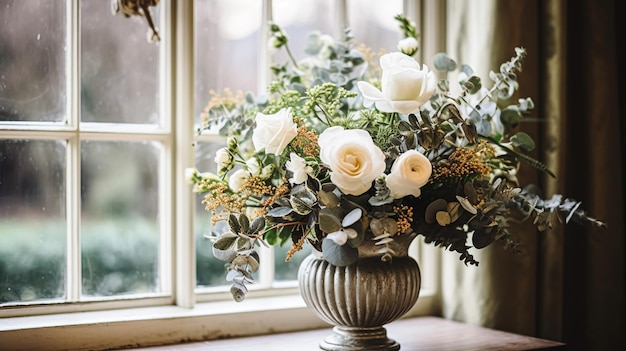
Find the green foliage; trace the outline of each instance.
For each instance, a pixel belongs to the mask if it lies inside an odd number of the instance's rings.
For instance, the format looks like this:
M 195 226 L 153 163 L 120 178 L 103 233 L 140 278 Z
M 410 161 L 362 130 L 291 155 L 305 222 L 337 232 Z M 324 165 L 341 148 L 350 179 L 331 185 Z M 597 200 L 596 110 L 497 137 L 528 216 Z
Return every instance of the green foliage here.
M 269 98 L 258 100 L 249 97 L 241 106 L 234 105 L 225 111 L 222 104 L 211 111 L 228 126 L 231 116 L 242 130 L 222 129 L 228 136 L 237 138 L 237 145 L 246 145 L 253 138 L 258 146 L 254 150 L 241 147 L 227 151 L 242 168 L 225 174 L 218 192 L 229 195 L 228 199 L 215 195 L 216 201 L 230 202 L 219 215 L 226 221 L 210 235 L 215 256 L 226 262 L 233 297 L 237 302 L 243 299 L 258 267 L 257 246 L 262 245 L 290 246 L 287 258 L 308 243 L 331 264 L 342 266 L 354 263 L 371 245 L 384 262 L 406 250 L 398 243 L 417 234 L 424 236 L 426 242 L 456 252 L 466 265 L 478 265 L 471 251 L 499 242 L 506 248 L 519 252 L 519 243 L 509 229 L 511 222 L 532 219 L 539 229 L 549 228 L 560 213 L 566 213 L 566 222 L 573 218 L 602 225 L 578 211 L 579 203 L 571 201 L 545 201 L 519 186 L 515 173 L 523 162 L 551 174 L 547 167 L 527 154 L 536 147 L 532 137 L 516 128 L 527 120 L 535 105 L 529 97 L 510 102 L 518 87 L 517 76 L 526 52 L 516 47 L 514 56 L 483 81 L 467 63 L 459 65 L 444 53 L 436 54 L 433 66 L 445 76 L 458 69 L 457 82 L 441 79 L 411 57 L 417 47 L 415 26 L 402 15 L 396 19 L 406 37 L 398 44 L 401 52 L 386 54 L 381 58 L 383 72 L 380 79 L 367 77 L 364 56 L 351 46 L 349 30 L 341 42 L 315 31 L 308 37 L 306 53 L 313 56 L 297 62 L 291 54 L 286 34 L 275 23 L 271 26 L 274 47 L 286 50 L 290 61 L 272 66 L 276 80 L 268 86 Z M 216 178 L 207 174 L 205 179 L 192 176 L 192 182 L 210 192 Z M 249 180 L 244 186 L 226 178 L 242 174 Z M 255 120 L 246 111 L 262 112 Z

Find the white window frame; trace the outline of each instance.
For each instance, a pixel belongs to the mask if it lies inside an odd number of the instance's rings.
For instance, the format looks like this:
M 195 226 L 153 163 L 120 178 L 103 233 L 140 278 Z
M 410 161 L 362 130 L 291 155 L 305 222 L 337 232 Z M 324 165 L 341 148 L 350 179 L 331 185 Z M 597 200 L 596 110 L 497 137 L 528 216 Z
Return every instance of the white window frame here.
M 168 58 L 160 73 L 165 81 L 161 89 L 164 128 L 137 136 L 162 142 L 170 156 L 161 164 L 165 184 L 174 184 L 161 190 L 161 210 L 165 214 L 160 225 L 176 234 L 162 239 L 160 257 L 165 260 L 160 273 L 165 280 L 161 287 L 162 293 L 111 301 L 77 301 L 81 291 L 68 290 L 69 303 L 39 303 L 35 305 L 0 308 L 0 348 L 8 346 L 13 350 L 45 349 L 49 350 L 106 349 L 125 347 L 131 345 L 155 345 L 186 341 L 293 331 L 328 326 L 306 308 L 295 287 L 288 289 L 254 290 L 243 303 L 234 303 L 227 292 L 208 294 L 196 289 L 195 252 L 193 220 L 194 212 L 194 195 L 183 177 L 185 168 L 194 166 L 194 30 L 194 0 L 161 0 L 161 57 Z M 69 123 L 31 130 L 25 125 L 1 123 L 2 138 L 69 139 L 68 159 L 79 162 L 79 140 L 107 138 L 121 131 L 112 129 L 104 133 L 81 124 L 80 139 L 78 134 L 79 98 L 79 37 L 78 0 L 67 0 L 71 19 L 68 23 L 70 58 L 68 67 Z M 404 13 L 416 22 L 421 35 L 421 61 L 429 64 L 428 58 L 445 49 L 445 0 L 403 0 Z M 423 279 L 419 302 L 406 316 L 440 315 L 439 249 L 419 243 L 414 246 L 419 258 Z M 78 164 L 71 164 L 67 177 L 68 196 L 76 201 L 70 203 L 77 207 L 80 194 Z M 265 45 L 261 45 L 260 63 L 260 88 L 268 81 L 269 54 Z M 347 25 L 347 0 L 336 0 L 336 29 Z M 68 208 L 69 230 L 76 234 L 80 225 L 79 208 Z M 263 0 L 263 21 L 271 19 L 271 0 Z M 80 248 L 78 235 L 68 236 L 68 247 Z M 69 269 L 76 273 L 80 272 L 80 264 L 73 260 Z M 263 31 L 260 40 L 267 42 L 267 32 Z M 127 134 L 121 139 L 132 140 L 134 136 Z M 261 273 L 272 277 L 272 270 Z M 80 286 L 78 281 L 67 285 Z

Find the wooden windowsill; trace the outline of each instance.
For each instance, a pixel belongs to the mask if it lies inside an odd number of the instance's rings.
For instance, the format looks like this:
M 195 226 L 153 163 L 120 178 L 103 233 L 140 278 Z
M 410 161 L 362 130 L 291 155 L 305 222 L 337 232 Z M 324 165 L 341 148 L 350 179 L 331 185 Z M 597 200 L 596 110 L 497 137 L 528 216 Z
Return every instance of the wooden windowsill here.
M 469 351 L 483 351 L 496 350 L 500 351 L 521 350 L 565 350 L 567 345 L 557 342 L 473 326 L 436 317 L 419 317 L 397 321 L 386 326 L 388 336 L 400 343 L 402 351 L 456 351 L 460 350 Z M 209 341 L 164 346 L 141 348 L 135 350 L 150 351 L 183 351 L 206 350 L 234 351 L 265 350 L 280 351 L 284 350 L 313 351 L 319 350 L 318 343 L 332 333 L 331 328 L 308 331 Z

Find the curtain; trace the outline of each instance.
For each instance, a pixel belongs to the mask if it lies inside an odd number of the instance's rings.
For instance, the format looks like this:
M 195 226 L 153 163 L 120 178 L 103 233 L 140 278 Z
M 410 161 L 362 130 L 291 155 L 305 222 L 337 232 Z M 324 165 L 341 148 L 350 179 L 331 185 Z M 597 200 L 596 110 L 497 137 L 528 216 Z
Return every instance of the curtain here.
M 619 30 L 618 0 L 545 1 L 539 0 L 447 0 L 447 53 L 461 63 L 468 63 L 478 75 L 487 80 L 489 70 L 497 70 L 500 64 L 514 55 L 514 47 L 522 46 L 529 52 L 519 77 L 520 87 L 517 97 L 531 97 L 536 106 L 534 115 L 539 122 L 522 124 L 522 129 L 534 136 L 537 146 L 533 156 L 546 164 L 557 175 L 556 179 L 528 167 L 521 168 L 520 181 L 539 184 L 547 197 L 556 192 L 580 200 L 589 214 L 608 223 L 606 230 L 587 225 L 563 224 L 548 232 L 537 232 L 532 224 L 523 224 L 514 229 L 525 250 L 521 255 L 510 254 L 497 244 L 475 252 L 480 263 L 479 267 L 465 267 L 453 253 L 442 253 L 442 305 L 444 317 L 487 327 L 566 342 L 571 350 L 612 350 L 625 348 L 626 317 L 624 299 L 625 266 L 624 213 L 624 173 L 626 142 L 622 136 L 626 129 L 622 117 L 624 109 L 624 69 L 617 64 L 626 62 L 621 43 L 624 29 Z

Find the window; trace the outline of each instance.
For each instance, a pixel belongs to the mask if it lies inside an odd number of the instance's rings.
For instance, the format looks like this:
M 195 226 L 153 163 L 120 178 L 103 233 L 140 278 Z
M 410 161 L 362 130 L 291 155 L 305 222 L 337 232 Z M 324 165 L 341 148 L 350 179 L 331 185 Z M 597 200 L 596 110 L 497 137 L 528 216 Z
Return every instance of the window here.
M 269 80 L 268 62 L 286 60 L 279 54 L 271 58 L 267 50 L 263 23 L 270 18 L 286 29 L 294 40 L 294 53 L 303 52 L 295 44 L 311 30 L 322 28 L 335 35 L 348 23 L 356 35 L 356 40 L 389 51 L 398 33 L 392 15 L 405 10 L 412 18 L 436 1 L 393 0 L 388 2 L 347 0 L 301 1 L 297 7 L 287 0 L 228 0 L 162 1 L 150 10 L 162 40 L 157 45 L 146 40 L 148 25 L 145 17 L 112 15 L 110 2 L 99 0 L 2 0 L 0 15 L 0 340 L 36 348 L 25 335 L 41 327 L 60 349 L 80 346 L 67 343 L 81 334 L 85 348 L 114 348 L 126 344 L 170 342 L 174 340 L 201 338 L 217 323 L 223 326 L 215 337 L 298 329 L 324 325 L 306 311 L 296 292 L 295 272 L 306 251 L 286 265 L 281 250 L 264 252 L 256 290 L 243 305 L 230 302 L 222 264 L 213 260 L 203 234 L 207 230 L 208 216 L 182 176 L 186 166 L 210 171 L 214 152 L 224 143 L 218 136 L 194 134 L 211 89 L 258 90 Z M 436 288 L 437 279 L 425 278 L 420 313 L 437 308 L 427 290 Z M 104 320 L 119 327 L 116 336 L 103 341 L 98 324 Z M 170 334 L 171 318 L 180 318 L 183 336 Z M 246 330 L 233 329 L 243 314 L 249 317 Z M 424 250 L 420 259 L 436 262 L 435 255 Z M 251 297 L 276 296 L 282 296 L 255 300 Z M 76 315 L 76 311 L 93 311 Z

